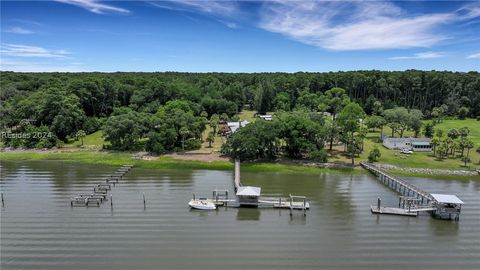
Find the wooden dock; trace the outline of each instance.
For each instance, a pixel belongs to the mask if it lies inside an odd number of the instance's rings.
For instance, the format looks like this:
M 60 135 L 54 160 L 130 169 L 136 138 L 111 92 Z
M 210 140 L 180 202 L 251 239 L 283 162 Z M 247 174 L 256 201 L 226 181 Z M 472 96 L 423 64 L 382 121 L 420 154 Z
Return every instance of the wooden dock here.
M 383 183 L 395 191 L 403 195 L 404 198 L 417 199 L 419 205 L 431 206 L 435 201 L 431 194 L 415 186 L 400 178 L 387 173 L 384 171 L 369 163 L 361 162 L 361 166 L 372 173 L 377 176 L 379 181 Z
M 107 200 L 107 196 L 108 192 L 112 190 L 112 186 L 113 185 L 109 184 L 113 182 L 114 187 L 116 182 L 117 184 L 121 178 L 132 169 L 133 165 L 123 165 L 114 173 L 105 179 L 105 183 L 101 183 L 97 184 L 93 187 L 93 193 L 82 193 L 70 199 L 70 203 L 71 207 L 83 206 L 85 207 L 94 206 L 98 206 Z M 111 200 L 111 205 L 113 208 L 113 203 Z
M 395 215 L 410 216 L 415 217 L 419 214 L 418 213 L 417 211 L 409 211 L 408 209 L 398 208 L 386 207 L 382 207 L 378 208 L 377 206 L 373 206 L 372 204 L 371 208 L 371 212 L 375 214 L 382 214 Z
M 234 181 L 234 185 L 235 191 L 236 193 L 241 186 L 240 175 L 240 160 L 236 159 L 235 162 Z

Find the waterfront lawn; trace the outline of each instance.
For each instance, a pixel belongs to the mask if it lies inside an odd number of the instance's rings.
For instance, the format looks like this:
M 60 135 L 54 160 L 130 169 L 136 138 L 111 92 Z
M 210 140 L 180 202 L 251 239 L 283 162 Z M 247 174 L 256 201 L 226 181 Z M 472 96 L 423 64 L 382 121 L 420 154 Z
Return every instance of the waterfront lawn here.
M 105 141 L 103 137 L 103 131 L 100 130 L 91 134 L 90 134 L 83 138 L 84 146 L 86 148 L 98 149 L 102 149 L 102 147 L 105 143 Z M 76 140 L 64 145 L 66 146 L 63 147 L 69 148 L 76 147 L 80 147 L 81 145 L 81 140 Z
M 444 120 L 440 123 L 438 123 L 435 127 L 435 129 L 443 129 L 445 134 L 447 134 L 449 130 L 455 128 L 459 129 L 463 127 L 468 127 L 470 131 L 470 135 L 469 138 L 473 141 L 475 145 L 475 149 L 480 146 L 480 121 L 475 120 L 477 119 L 472 119 L 458 120 L 454 119 L 456 120 Z

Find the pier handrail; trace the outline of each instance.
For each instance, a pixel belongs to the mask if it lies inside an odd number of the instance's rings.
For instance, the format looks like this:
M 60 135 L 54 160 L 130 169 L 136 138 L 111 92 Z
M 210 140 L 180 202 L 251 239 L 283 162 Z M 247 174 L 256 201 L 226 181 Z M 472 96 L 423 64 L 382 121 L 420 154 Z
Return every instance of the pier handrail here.
M 431 194 L 415 186 L 400 178 L 387 173 L 384 171 L 378 168 L 374 165 L 369 163 L 364 162 L 360 162 L 361 166 L 365 168 L 373 173 L 378 176 L 383 175 L 398 182 L 402 185 L 407 187 L 409 189 L 416 193 L 421 195 L 431 201 L 436 201 Z

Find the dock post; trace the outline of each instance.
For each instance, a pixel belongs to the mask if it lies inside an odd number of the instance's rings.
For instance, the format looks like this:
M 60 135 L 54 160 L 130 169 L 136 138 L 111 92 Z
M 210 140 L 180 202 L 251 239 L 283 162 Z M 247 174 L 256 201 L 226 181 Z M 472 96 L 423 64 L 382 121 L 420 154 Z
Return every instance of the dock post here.
M 381 202 L 381 200 L 378 196 L 377 203 L 377 209 L 380 210 Z
M 399 197 L 399 202 L 398 206 L 400 209 L 401 203 L 401 197 Z
M 145 194 L 143 191 L 143 199 L 144 209 L 146 205 Z
M 110 196 L 111 208 L 113 208 L 113 198 L 112 193 Z
M 303 204 L 304 216 L 306 216 L 306 198 L 303 199 Z
M 290 193 L 290 216 L 294 215 L 293 214 L 292 211 L 293 213 L 293 199 Z
M 4 195 L 5 194 L 1 193 L 1 197 L 2 207 L 4 207 Z

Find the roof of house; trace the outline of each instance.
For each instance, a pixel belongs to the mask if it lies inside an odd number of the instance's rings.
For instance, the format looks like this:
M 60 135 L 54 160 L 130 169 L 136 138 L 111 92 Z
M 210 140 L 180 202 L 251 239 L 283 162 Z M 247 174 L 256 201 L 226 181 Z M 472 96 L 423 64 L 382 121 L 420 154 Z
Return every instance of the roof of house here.
M 232 122 L 227 122 L 227 124 L 233 134 L 240 126 L 240 123 L 242 127 L 250 123 L 246 120 L 243 121 L 239 122 L 240 121 Z
M 430 146 L 431 144 L 430 142 L 424 141 L 412 141 L 412 145 L 423 146 Z
M 384 142 L 392 142 L 390 143 L 397 142 L 410 142 L 413 144 L 418 144 L 420 145 L 422 143 L 430 143 L 432 140 L 429 138 L 414 138 L 410 137 L 402 138 L 384 137 Z
M 431 194 L 431 195 L 437 202 L 442 203 L 463 204 L 464 204 L 464 202 L 454 195 L 442 194 Z
M 260 187 L 246 186 L 241 186 L 243 187 L 239 187 L 237 192 L 236 195 L 239 196 L 260 196 L 261 190 L 261 188 Z

